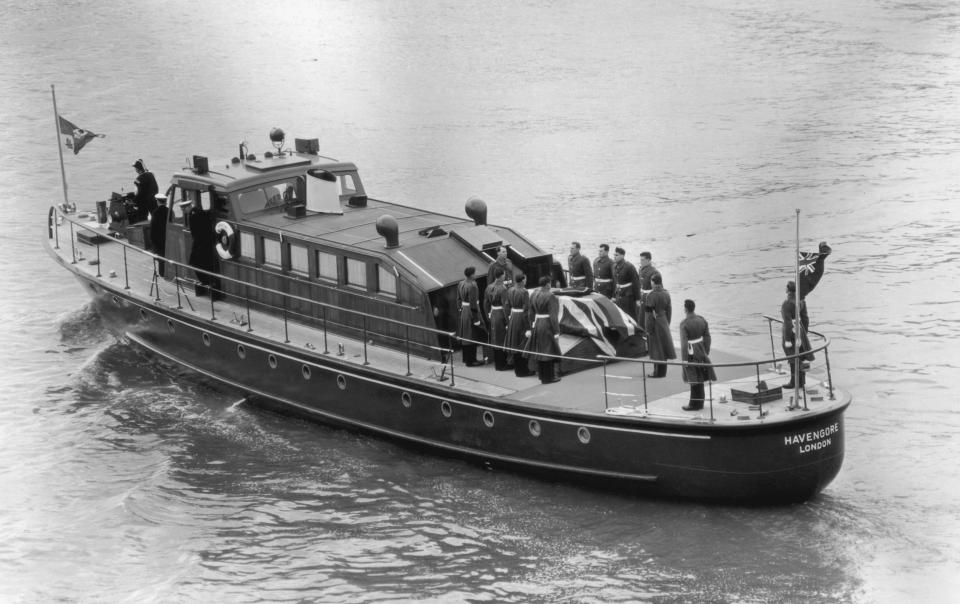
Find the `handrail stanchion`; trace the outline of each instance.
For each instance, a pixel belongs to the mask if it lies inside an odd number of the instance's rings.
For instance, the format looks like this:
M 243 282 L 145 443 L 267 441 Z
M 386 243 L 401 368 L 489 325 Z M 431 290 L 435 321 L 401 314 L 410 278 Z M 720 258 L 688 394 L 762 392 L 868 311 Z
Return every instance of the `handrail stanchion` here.
M 97 244 L 96 242 L 97 260 L 97 278 L 102 278 L 101 269 L 101 264 L 100 247 L 99 238 L 96 238 Z
M 328 343 L 327 318 L 327 307 L 322 305 L 322 319 L 323 331 L 324 349 L 323 354 L 329 354 Z
M 712 380 L 707 380 L 708 386 L 709 395 L 710 413 L 710 419 L 711 423 L 715 422 L 713 402 L 714 402 L 712 392 Z
M 410 368 L 410 348 L 409 327 L 409 323 L 405 327 L 406 336 L 405 337 L 406 349 L 406 353 L 407 369 L 406 376 L 412 375 Z
M 759 363 L 756 364 L 758 379 L 758 395 L 759 393 L 758 400 L 759 419 L 762 419 L 764 416 L 763 407 L 763 399 L 762 392 L 759 387 Z
M 212 322 L 216 320 L 214 304 L 214 297 L 215 299 L 214 290 L 212 283 L 207 289 L 208 296 L 210 297 L 211 318 Z
M 773 319 L 768 316 L 764 316 L 768 321 L 768 326 L 770 338 L 771 352 L 773 363 L 774 370 L 779 373 L 780 369 L 779 364 L 776 360 L 776 355 L 774 342 L 774 338 L 772 328 Z M 758 369 L 758 375 L 759 373 L 759 367 Z
M 456 336 L 452 332 L 450 335 L 451 348 L 450 346 L 448 353 L 448 357 L 450 366 L 451 387 L 455 386 L 454 357 L 454 350 L 452 344 L 453 340 Z
M 52 217 L 53 224 L 53 228 L 55 240 L 55 245 L 54 249 L 58 250 L 60 249 L 59 242 L 59 231 L 60 221 L 58 221 L 59 211 L 54 209 Z
M 129 276 L 127 256 L 127 250 L 126 245 L 122 246 L 123 254 L 124 271 L 125 281 L 125 285 L 124 290 L 130 290 L 129 281 Z
M 605 357 L 603 360 L 603 382 L 604 400 L 605 410 L 609 409 L 608 404 L 608 395 L 607 372 L 607 360 Z
M 646 362 L 641 360 L 641 369 L 643 384 L 644 403 L 644 407 L 645 411 L 648 411 L 648 403 L 647 386 L 646 379 L 647 381 Z
M 252 316 L 250 304 L 249 290 L 249 286 L 245 284 L 244 289 L 245 304 L 247 313 L 247 331 L 248 333 L 253 331 L 252 324 Z
M 284 336 L 285 338 L 284 343 L 289 343 L 288 328 L 287 305 L 287 299 L 285 295 L 282 296 L 283 306 L 282 311 L 284 327 Z
M 155 302 L 161 302 L 159 287 L 158 279 L 157 262 L 155 258 L 153 260 L 153 271 L 151 288 L 151 292 L 155 291 L 156 293 Z
M 364 365 L 369 365 L 367 349 L 367 316 L 362 314 L 363 339 L 364 359 Z
M 823 350 L 824 353 L 826 366 L 828 377 L 827 381 L 829 393 L 829 400 L 835 400 L 835 398 L 832 383 L 832 376 L 830 367 L 828 351 L 825 346 Z
M 179 268 L 180 268 L 178 264 L 174 264 L 174 276 L 173 280 L 177 294 L 177 309 L 182 310 L 182 305 L 181 296 L 182 286 L 181 279 L 179 275 Z
M 73 226 L 73 222 L 69 220 L 70 226 L 70 232 L 72 255 L 72 264 L 77 264 L 76 255 L 75 238 Z

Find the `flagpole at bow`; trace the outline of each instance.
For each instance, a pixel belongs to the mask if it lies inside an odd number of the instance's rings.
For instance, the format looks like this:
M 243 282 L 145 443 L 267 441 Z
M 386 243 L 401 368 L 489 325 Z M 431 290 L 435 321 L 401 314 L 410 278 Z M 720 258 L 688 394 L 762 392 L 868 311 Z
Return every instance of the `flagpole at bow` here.
M 794 367 L 793 379 L 794 385 L 794 401 L 791 407 L 795 408 L 800 406 L 800 391 L 804 389 L 804 409 L 806 409 L 806 400 L 804 387 L 800 385 L 802 380 L 801 375 L 801 352 L 804 340 L 804 326 L 802 325 L 800 313 L 801 307 L 800 257 L 799 244 L 799 231 L 800 209 L 796 208 L 795 260 L 795 275 L 794 344 L 793 352 L 797 356 L 793 359 Z
M 54 85 L 51 83 L 51 92 L 53 101 L 54 117 L 55 126 L 62 181 L 64 200 L 64 209 L 68 208 L 69 206 L 67 187 L 67 183 L 65 175 L 65 170 L 62 150 L 61 131 L 60 121 L 56 103 L 55 90 Z

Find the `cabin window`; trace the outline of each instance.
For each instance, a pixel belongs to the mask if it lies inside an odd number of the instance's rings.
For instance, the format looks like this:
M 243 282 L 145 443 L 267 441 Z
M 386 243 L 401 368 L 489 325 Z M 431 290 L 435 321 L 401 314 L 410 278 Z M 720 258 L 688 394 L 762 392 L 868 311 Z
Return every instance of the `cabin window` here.
M 290 270 L 294 272 L 309 275 L 308 256 L 308 252 L 306 246 L 295 244 L 290 244 L 289 248 L 290 256 Z
M 360 288 L 366 289 L 367 284 L 366 271 L 366 264 L 364 261 L 350 258 L 346 258 L 346 266 L 347 270 L 346 281 L 348 285 Z
M 267 238 L 263 238 L 264 265 L 265 264 L 277 266 L 282 266 L 280 241 Z
M 357 192 L 353 174 L 341 174 L 339 177 L 341 195 L 352 195 Z
M 338 282 L 338 277 L 337 256 L 335 255 L 320 251 L 316 251 L 317 263 L 317 277 L 321 279 L 329 280 L 334 282 Z
M 239 254 L 241 258 L 247 259 L 253 261 L 257 260 L 256 259 L 255 238 L 253 233 L 241 231 L 239 234 L 240 236 L 240 250 Z
M 388 295 L 392 297 L 396 297 L 397 291 L 397 277 L 393 270 L 393 268 L 382 265 L 378 265 L 378 288 L 377 290 L 379 294 Z
M 254 213 L 268 208 L 281 206 L 303 200 L 304 183 L 302 179 L 295 177 L 289 179 L 264 185 L 255 189 L 242 192 L 236 195 L 237 204 L 244 214 Z

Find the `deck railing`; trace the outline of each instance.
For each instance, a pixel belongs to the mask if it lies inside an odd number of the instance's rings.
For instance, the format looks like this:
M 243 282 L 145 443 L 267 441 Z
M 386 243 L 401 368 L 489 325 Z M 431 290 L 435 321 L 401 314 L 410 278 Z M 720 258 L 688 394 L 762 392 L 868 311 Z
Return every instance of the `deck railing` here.
M 146 283 L 150 288 L 145 295 L 159 302 L 163 301 L 161 285 L 162 281 L 169 281 L 175 288 L 176 308 L 182 311 L 185 303 L 191 311 L 197 311 L 188 292 L 198 286 L 198 281 L 189 277 L 190 273 L 209 276 L 212 282 L 232 282 L 245 294 L 237 295 L 211 285 L 200 285 L 208 290 L 210 320 L 217 321 L 217 301 L 233 299 L 246 310 L 246 315 L 239 317 L 242 326 L 246 326 L 248 332 L 254 332 L 254 310 L 281 321 L 284 343 L 290 343 L 289 332 L 291 322 L 321 330 L 323 335 L 323 354 L 329 354 L 329 336 L 355 334 L 362 340 L 364 365 L 369 365 L 368 346 L 371 334 L 383 341 L 396 342 L 394 349 L 405 351 L 407 370 L 406 375 L 411 375 L 411 359 L 412 349 L 432 351 L 449 369 L 451 386 L 455 385 L 455 378 L 452 343 L 457 339 L 455 333 L 372 314 L 314 300 L 194 267 L 153 253 L 119 238 L 109 238 L 109 244 L 122 246 L 124 289 L 131 290 L 131 273 L 128 250 L 145 257 L 152 263 L 152 271 Z M 54 240 L 54 249 L 60 250 L 60 229 L 62 220 L 69 224 L 71 248 L 71 264 L 77 264 L 77 229 L 102 236 L 97 228 L 82 223 L 52 206 L 49 214 L 48 237 Z M 439 340 L 445 339 L 452 344 L 446 347 L 426 344 L 414 340 L 412 335 L 431 336 Z M 390 335 L 385 330 L 375 331 L 370 328 L 371 323 L 392 326 L 406 334 L 402 337 Z M 95 236 L 92 243 L 96 250 L 97 277 L 102 278 L 100 248 L 102 244 Z M 280 298 L 281 302 L 279 306 L 251 296 L 251 291 Z M 354 318 L 359 323 L 359 327 L 327 318 L 329 314 Z M 315 310 L 320 318 L 292 309 L 294 303 Z M 162 261 L 173 277 L 160 277 L 159 265 Z
M 490 346 L 487 341 L 458 337 L 455 333 L 361 312 L 295 295 L 204 270 L 159 256 L 121 239 L 110 239 L 110 244 L 122 246 L 124 289 L 131 290 L 128 249 L 147 258 L 152 262 L 152 273 L 146 283 L 150 288 L 146 295 L 161 303 L 161 280 L 174 284 L 177 306 L 181 311 L 185 302 L 192 312 L 196 310 L 187 291 L 194 288 L 198 281 L 187 276 L 192 272 L 239 285 L 245 294 L 239 295 L 205 286 L 218 295 L 209 295 L 210 320 L 217 321 L 217 298 L 234 299 L 247 313 L 233 319 L 249 332 L 254 332 L 254 309 L 272 319 L 282 321 L 284 343 L 290 343 L 289 333 L 290 321 L 322 331 L 323 337 L 323 354 L 329 354 L 329 334 L 346 335 L 359 332 L 363 345 L 363 365 L 369 365 L 368 346 L 371 334 L 384 341 L 397 342 L 393 349 L 405 351 L 407 376 L 411 375 L 411 349 L 427 350 L 439 355 L 442 365 L 449 368 L 450 386 L 456 386 L 453 342 Z M 748 367 L 754 368 L 758 392 L 762 387 L 761 366 L 780 373 L 780 362 L 795 362 L 799 357 L 823 351 L 824 355 L 830 401 L 835 399 L 828 354 L 829 338 L 820 333 L 808 330 L 808 335 L 820 340 L 816 346 L 794 355 L 776 356 L 772 323 L 782 323 L 779 319 L 764 315 L 769 327 L 771 346 L 771 358 L 758 361 L 710 364 L 714 369 Z M 537 353 L 541 357 L 599 367 L 602 371 L 602 389 L 605 409 L 609 408 L 609 396 L 607 368 L 611 362 L 641 364 L 643 410 L 648 412 L 647 368 L 660 364 L 679 368 L 708 366 L 703 364 L 601 355 L 594 357 L 575 357 Z M 72 263 L 77 264 L 76 227 L 96 235 L 102 234 L 52 206 L 49 214 L 48 237 L 54 240 L 54 248 L 60 250 L 60 227 L 63 220 L 69 223 Z M 411 334 L 428 335 L 449 341 L 451 346 L 435 346 L 413 341 Z M 361 328 L 345 323 L 328 320 L 328 311 L 359 319 Z M 383 331 L 371 331 L 370 322 L 381 325 L 388 324 L 401 329 L 404 337 L 393 336 Z M 272 296 L 279 296 L 282 302 L 280 307 L 249 296 L 250 289 Z M 798 388 L 790 408 L 799 408 L 801 398 L 805 410 L 807 405 L 805 389 Z M 293 301 L 319 311 L 320 318 L 291 309 Z M 710 421 L 714 421 L 712 382 L 707 382 Z M 100 240 L 93 238 L 97 256 L 97 278 L 102 277 L 100 261 Z M 159 262 L 174 270 L 171 278 L 159 276 Z M 508 354 L 528 354 L 530 350 L 501 347 Z M 760 416 L 764 415 L 762 400 L 758 400 Z

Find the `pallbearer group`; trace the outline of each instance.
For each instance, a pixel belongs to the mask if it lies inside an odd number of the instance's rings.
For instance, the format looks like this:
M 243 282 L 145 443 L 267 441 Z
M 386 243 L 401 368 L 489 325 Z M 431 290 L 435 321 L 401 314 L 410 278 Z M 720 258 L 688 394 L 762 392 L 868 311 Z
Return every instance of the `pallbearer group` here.
M 541 383 L 552 383 L 561 380 L 555 368 L 561 354 L 559 346 L 559 302 L 551 290 L 551 277 L 542 277 L 532 292 L 528 291 L 524 275 L 517 271 L 507 256 L 507 248 L 499 247 L 496 260 L 488 267 L 486 288 L 481 298 L 474 266 L 464 269 L 464 279 L 458 286 L 460 313 L 458 335 L 466 340 L 463 344 L 463 362 L 471 367 L 485 364 L 485 360 L 477 358 L 477 342 L 489 342 L 496 371 L 514 370 L 516 376 L 538 375 Z M 645 251 L 640 253 L 640 271 L 625 258 L 626 251 L 617 246 L 611 260 L 607 243 L 599 245 L 597 258 L 591 263 L 580 251 L 580 242 L 571 243 L 568 261 L 569 287 L 588 291 L 594 291 L 609 298 L 640 327 L 646 331 L 650 359 L 654 362 L 651 378 L 666 377 L 668 361 L 677 357 L 670 329 L 672 310 L 670 295 L 664 288 L 662 274 L 652 265 L 652 253 Z M 696 303 L 687 299 L 685 306 L 687 316 L 680 325 L 681 352 L 684 362 L 709 363 L 710 337 L 707 321 L 694 313 Z M 684 409 L 695 410 L 704 407 L 703 381 L 717 379 L 711 367 L 685 367 L 682 378 L 691 384 L 691 401 Z M 536 361 L 536 371 L 530 370 L 529 361 Z

